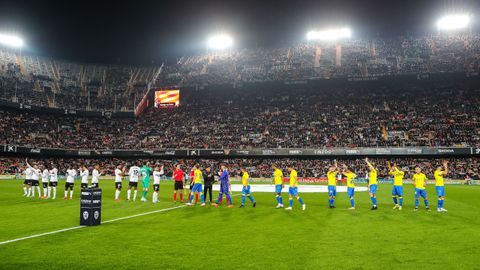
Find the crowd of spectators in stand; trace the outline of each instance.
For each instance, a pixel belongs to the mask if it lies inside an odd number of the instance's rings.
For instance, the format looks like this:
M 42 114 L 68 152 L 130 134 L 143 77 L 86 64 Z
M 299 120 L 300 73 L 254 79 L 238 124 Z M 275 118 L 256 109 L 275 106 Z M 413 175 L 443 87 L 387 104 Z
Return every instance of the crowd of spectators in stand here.
M 246 168 L 251 176 L 256 178 L 260 177 L 271 178 L 273 173 L 271 165 L 276 164 L 284 171 L 284 175 L 288 175 L 287 170 L 288 166 L 293 166 L 299 171 L 299 177 L 325 177 L 329 167 L 333 165 L 333 161 L 324 159 L 310 160 L 290 159 L 235 159 L 213 160 L 166 160 L 128 159 L 101 159 L 45 158 L 29 159 L 29 163 L 44 165 L 50 169 L 53 165 L 58 169 L 60 174 L 64 174 L 66 170 L 71 168 L 76 169 L 84 165 L 91 170 L 95 165 L 99 165 L 104 175 L 114 175 L 115 166 L 121 165 L 129 167 L 135 164 L 142 163 L 146 161 L 150 162 L 151 166 L 163 166 L 167 177 L 171 177 L 175 165 L 180 164 L 183 170 L 187 172 L 192 168 L 195 163 L 200 164 L 202 168 L 211 167 L 215 171 L 220 171 L 220 164 L 225 164 L 228 168 L 233 176 L 240 176 L 240 167 Z M 436 159 L 396 158 L 392 159 L 371 159 L 378 171 L 378 174 L 380 178 L 388 177 L 388 170 L 387 161 L 397 165 L 406 172 L 406 178 L 410 178 L 413 173 L 416 166 L 420 166 L 429 179 L 433 179 L 433 172 L 438 166 L 442 166 L 443 159 Z M 449 160 L 449 171 L 448 178 L 453 179 L 469 179 L 480 180 L 480 159 L 476 158 L 453 158 Z M 0 174 L 21 174 L 26 166 L 24 158 L 8 157 L 0 157 Z M 349 159 L 345 160 L 338 160 L 340 166 L 345 165 L 354 170 L 359 178 L 366 178 L 368 171 L 368 167 L 363 159 Z
M 34 105 L 87 110 L 132 110 L 134 106 L 142 97 L 148 87 L 178 87 L 277 81 L 297 81 L 317 79 L 439 73 L 458 72 L 478 74 L 480 57 L 480 34 L 455 34 L 417 37 L 379 38 L 359 40 L 347 40 L 336 43 L 297 43 L 290 47 L 246 49 L 223 52 L 212 52 L 194 56 L 185 56 L 175 63 L 163 66 L 139 67 L 132 66 L 83 64 L 26 55 L 22 56 L 6 49 L 0 49 L 0 98 Z
M 253 148 L 300 148 L 406 146 L 453 146 L 480 147 L 480 90 L 463 86 L 435 87 L 413 87 L 407 87 L 369 89 L 363 88 L 349 89 L 294 89 L 288 87 L 281 89 L 210 89 L 182 91 L 183 99 L 179 108 L 159 109 L 151 108 L 138 118 L 125 118 L 83 117 L 68 115 L 53 115 L 1 109 L 0 128 L 0 144 L 49 148 L 94 149 L 170 149 L 193 148 L 227 149 L 234 148 L 246 149 Z

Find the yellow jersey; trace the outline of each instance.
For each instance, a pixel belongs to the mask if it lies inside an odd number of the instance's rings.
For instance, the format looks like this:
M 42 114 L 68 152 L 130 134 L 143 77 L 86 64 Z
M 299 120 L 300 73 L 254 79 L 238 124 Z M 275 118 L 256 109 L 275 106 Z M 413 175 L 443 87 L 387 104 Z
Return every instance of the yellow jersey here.
M 425 174 L 423 173 L 416 173 L 413 175 L 413 179 L 415 187 L 415 188 L 420 189 L 425 189 L 425 186 L 427 178 Z
M 241 182 L 242 180 L 242 185 L 244 186 L 248 186 L 249 174 L 246 172 L 245 171 L 242 175 Z
M 328 185 L 331 186 L 336 186 L 336 178 L 337 172 L 335 171 L 331 171 L 327 172 Z
M 377 179 L 377 171 L 376 169 L 372 169 L 371 171 L 370 169 L 369 176 L 369 183 L 367 184 L 371 185 L 374 184 L 378 184 Z
M 199 169 L 195 169 L 194 172 L 194 183 L 196 184 L 200 183 L 201 185 L 202 181 L 202 173 Z
M 283 172 L 279 169 L 275 169 L 274 174 L 274 181 L 275 185 L 282 185 L 283 183 Z
M 436 181 L 436 186 L 444 186 L 444 177 L 443 179 L 444 172 L 441 170 L 436 170 L 434 173 L 435 183 Z
M 296 170 L 292 170 L 290 174 L 290 187 L 296 187 L 298 184 L 298 178 L 297 176 L 298 174 Z
M 355 186 L 353 180 L 357 175 L 355 173 L 351 172 L 349 173 L 344 173 L 344 174 L 346 177 L 347 187 L 354 188 Z
M 391 173 L 394 177 L 394 186 L 403 186 L 403 180 L 405 173 L 404 171 L 398 170 L 392 170 L 394 171 L 390 171 L 390 175 Z

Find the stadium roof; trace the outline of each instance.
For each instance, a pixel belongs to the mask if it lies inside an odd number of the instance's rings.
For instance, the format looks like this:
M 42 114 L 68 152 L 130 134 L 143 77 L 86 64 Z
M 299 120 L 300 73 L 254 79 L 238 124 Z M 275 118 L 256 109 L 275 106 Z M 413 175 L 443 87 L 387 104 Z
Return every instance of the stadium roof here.
M 225 32 L 230 33 L 235 40 L 235 47 L 268 47 L 288 44 L 305 38 L 305 32 L 314 29 L 328 29 L 349 26 L 355 36 L 394 35 L 416 32 L 431 33 L 437 31 L 436 22 L 443 14 L 468 12 L 472 14 L 480 14 L 480 2 L 472 0 L 441 1 L 425 0 L 377 1 L 370 0 L 304 1 L 269 0 L 217 1 L 213 0 L 195 1 L 184 0 L 174 1 L 155 1 L 139 0 L 134 2 L 88 1 L 56 1 L 52 0 L 38 1 L 22 1 L 6 0 L 0 2 L 0 33 L 16 33 L 26 40 L 23 50 L 37 54 L 72 60 L 92 62 L 149 64 L 153 62 L 159 63 L 167 59 L 171 62 L 187 53 L 196 53 L 206 49 L 205 40 L 214 33 Z

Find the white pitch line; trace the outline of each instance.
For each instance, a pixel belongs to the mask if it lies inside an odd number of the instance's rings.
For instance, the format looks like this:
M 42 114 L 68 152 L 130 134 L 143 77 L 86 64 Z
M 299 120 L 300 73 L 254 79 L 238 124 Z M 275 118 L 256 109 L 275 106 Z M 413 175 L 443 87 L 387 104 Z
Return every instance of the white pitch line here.
M 36 238 L 44 236 L 63 232 L 68 231 L 79 229 L 87 227 L 88 226 L 75 226 L 77 227 L 72 227 L 58 230 L 39 234 L 8 240 L 1 242 L 0 241 L 0 245 L 3 245 L 11 243 L 29 239 Z M 186 207 L 186 205 L 182 205 L 174 207 L 161 209 L 152 211 L 124 217 L 103 221 L 102 224 L 109 223 L 122 220 L 129 219 L 141 216 L 149 215 L 151 214 L 173 210 L 180 208 Z M 236 195 L 231 195 L 232 197 L 237 196 L 242 194 L 234 194 Z
M 1 242 L 0 241 L 0 245 L 16 242 L 33 238 L 35 238 L 47 235 L 54 234 L 67 231 L 78 229 L 85 227 L 86 226 L 77 226 L 75 227 L 67 228 L 59 230 L 43 233 L 29 236 L 18 238 Z

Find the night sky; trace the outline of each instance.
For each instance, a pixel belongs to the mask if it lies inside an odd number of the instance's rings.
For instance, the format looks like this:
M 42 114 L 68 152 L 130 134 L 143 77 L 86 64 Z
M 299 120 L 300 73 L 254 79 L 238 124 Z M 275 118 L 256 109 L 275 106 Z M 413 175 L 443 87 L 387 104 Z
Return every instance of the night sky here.
M 52 1 L 18 1 L 1 0 L 0 5 L 0 32 L 15 33 L 22 36 L 26 43 L 25 52 L 77 61 L 102 63 L 142 64 L 159 63 L 166 60 L 171 62 L 183 55 L 205 51 L 205 39 L 214 32 L 229 32 L 234 38 L 236 47 L 244 48 L 284 46 L 305 38 L 305 33 L 310 29 L 340 26 L 350 26 L 354 36 L 361 37 L 430 33 L 435 33 L 435 21 L 439 16 L 448 12 L 467 12 L 473 14 L 476 26 L 480 17 L 480 1 L 470 0 L 413 0 L 356 1 L 334 0 L 327 1 L 313 0 L 269 1 L 265 0 L 221 1 L 204 0 L 188 1 L 80 1 L 74 0 Z

